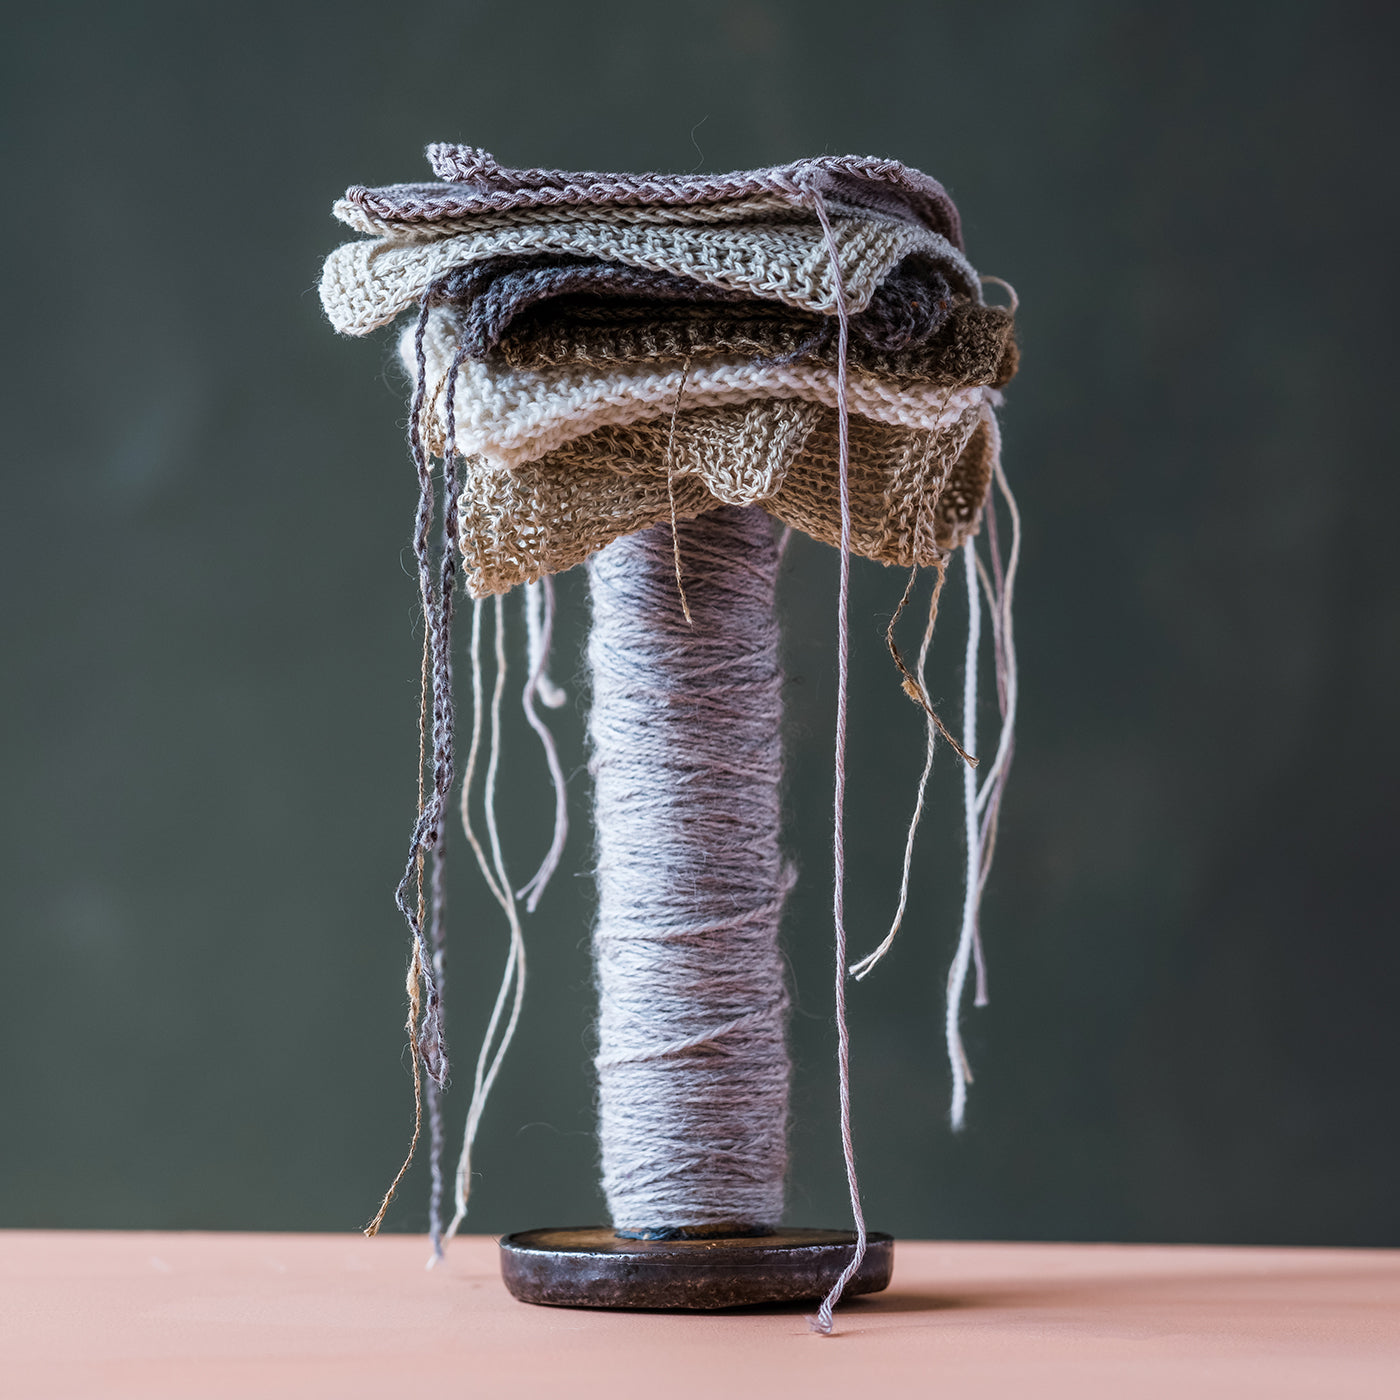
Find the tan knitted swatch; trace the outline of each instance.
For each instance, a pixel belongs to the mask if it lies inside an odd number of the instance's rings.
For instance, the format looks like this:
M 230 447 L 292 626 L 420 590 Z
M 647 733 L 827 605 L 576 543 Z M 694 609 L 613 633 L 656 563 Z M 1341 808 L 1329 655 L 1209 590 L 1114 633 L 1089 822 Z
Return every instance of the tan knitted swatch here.
M 326 260 L 320 286 L 322 305 L 336 330 L 360 336 L 388 323 L 417 302 L 435 281 L 455 268 L 502 254 L 554 252 L 591 257 L 677 274 L 823 314 L 836 312 L 835 280 L 822 229 L 814 220 L 703 225 L 625 225 L 594 220 L 542 220 L 531 210 L 493 218 L 494 227 L 427 243 L 367 239 L 340 246 Z M 936 260 L 957 290 L 980 301 L 980 282 L 967 260 L 941 235 L 906 224 L 850 217 L 831 219 L 848 309 L 854 315 L 867 307 L 876 286 L 907 255 L 919 251 Z
M 775 304 L 748 304 L 741 308 L 706 303 L 634 304 L 594 297 L 551 303 L 516 317 L 503 332 L 498 348 L 501 359 L 515 368 L 536 369 L 573 364 L 599 366 L 642 361 L 672 361 L 724 355 L 747 355 L 769 360 L 803 358 L 834 367 L 838 359 L 834 322 Z M 887 378 L 925 380 L 945 384 L 1007 384 L 1016 371 L 1011 312 L 958 297 L 947 320 L 923 346 L 897 351 L 880 350 L 853 336 L 847 361 L 853 369 Z
M 531 462 L 510 469 L 471 457 L 458 503 L 458 529 L 470 593 L 480 597 L 572 567 L 617 538 L 669 519 L 694 517 L 723 503 L 757 503 L 778 519 L 832 546 L 840 543 L 838 418 L 833 408 L 787 400 L 757 400 L 746 404 L 693 410 L 668 418 L 602 429 Z M 960 543 L 974 525 L 989 481 L 988 434 L 981 422 L 989 407 L 971 405 L 943 431 L 913 431 L 852 416 L 850 423 L 851 550 L 889 565 L 929 564 Z

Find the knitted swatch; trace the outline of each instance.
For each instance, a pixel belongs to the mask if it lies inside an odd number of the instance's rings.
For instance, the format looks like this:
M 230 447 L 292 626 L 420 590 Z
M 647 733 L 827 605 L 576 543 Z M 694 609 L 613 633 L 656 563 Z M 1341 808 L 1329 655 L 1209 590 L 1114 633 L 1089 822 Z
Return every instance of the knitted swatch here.
M 464 361 L 459 372 L 455 394 L 456 447 L 464 455 L 482 455 L 498 466 L 526 462 L 605 425 L 620 425 L 670 413 L 680 397 L 684 407 L 711 406 L 757 398 L 794 398 L 837 406 L 837 369 L 811 361 L 757 362 L 745 356 L 727 356 L 689 363 L 645 361 L 601 368 L 572 365 L 540 370 L 513 369 L 495 362 Z M 864 417 L 908 428 L 936 431 L 959 419 L 970 405 L 981 405 L 989 391 L 980 386 L 950 387 L 926 380 L 895 381 L 854 370 L 847 381 L 850 410 Z M 454 358 L 456 339 L 454 323 L 441 309 L 432 310 L 424 339 L 427 403 L 436 409 L 428 442 L 436 451 L 444 441 L 447 375 Z M 416 374 L 415 335 L 411 329 L 401 337 L 400 355 L 410 374 Z
M 341 246 L 326 259 L 320 286 L 322 304 L 335 329 L 347 334 L 365 335 L 418 303 L 436 281 L 459 268 L 496 256 L 550 252 L 601 259 L 666 272 L 826 315 L 835 314 L 837 275 L 821 228 L 810 222 L 627 226 L 593 220 L 542 222 L 523 209 L 511 219 L 494 220 L 491 228 L 427 243 L 369 239 Z M 981 300 L 980 282 L 962 254 L 942 235 L 906 224 L 845 216 L 832 221 L 837 263 L 849 313 L 859 313 L 870 305 L 875 289 L 897 264 L 914 252 L 928 255 L 958 291 Z
M 804 359 L 834 368 L 838 357 L 837 335 L 828 318 L 807 317 L 776 304 L 747 302 L 730 308 L 711 304 L 615 303 L 570 299 L 518 317 L 500 338 L 497 351 L 506 364 L 523 370 L 568 365 L 605 366 L 644 361 L 672 361 L 736 355 L 783 363 Z M 848 354 L 849 366 L 866 374 L 941 384 L 1005 384 L 1015 371 L 1010 335 L 1013 320 L 1007 311 L 960 299 L 948 306 L 937 330 L 915 347 L 888 352 L 853 337 Z
M 659 307 L 683 302 L 693 309 L 731 307 L 735 316 L 783 316 L 795 328 L 832 333 L 832 319 L 663 272 L 554 253 L 522 257 L 498 257 L 453 270 L 435 284 L 426 295 L 432 304 L 451 304 L 458 313 L 462 346 L 471 358 L 484 359 L 495 351 L 514 318 L 533 311 L 537 317 L 553 313 L 547 304 L 566 297 L 571 306 L 619 316 L 655 314 Z M 869 307 L 850 321 L 853 343 L 891 351 L 911 348 L 929 340 L 951 311 L 954 295 L 936 265 L 919 254 L 906 259 L 876 288 Z
M 524 208 L 582 208 L 595 209 L 680 208 L 697 223 L 705 206 L 761 199 L 765 208 L 808 210 L 814 191 L 834 210 L 847 208 L 910 222 L 942 234 L 955 246 L 962 247 L 960 222 L 956 208 L 939 181 L 894 161 L 852 156 L 812 158 L 781 166 L 727 174 L 633 174 L 516 169 L 501 166 L 485 151 L 465 145 L 433 144 L 426 154 L 442 184 L 407 184 L 380 188 L 352 187 L 335 212 L 343 219 L 353 209 L 393 224 L 424 225 Z
M 670 519 L 691 518 L 724 504 L 759 504 L 775 518 L 827 544 L 838 545 L 842 531 L 836 488 L 840 461 L 834 410 L 805 402 L 760 399 L 746 404 L 688 411 L 676 417 L 599 430 L 526 464 L 506 469 L 479 457 L 467 460 L 458 509 L 458 535 L 469 592 L 479 597 L 573 567 L 616 539 Z M 990 470 L 981 406 L 975 404 L 941 431 L 909 430 L 855 417 L 851 421 L 851 549 L 867 558 L 904 567 L 933 564 L 964 540 L 985 496 Z

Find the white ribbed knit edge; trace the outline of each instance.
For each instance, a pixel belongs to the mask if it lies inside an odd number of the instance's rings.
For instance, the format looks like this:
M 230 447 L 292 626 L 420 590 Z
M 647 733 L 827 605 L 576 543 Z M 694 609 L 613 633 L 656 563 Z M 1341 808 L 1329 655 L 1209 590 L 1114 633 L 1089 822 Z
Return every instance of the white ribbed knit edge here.
M 457 267 L 500 255 L 554 252 L 596 258 L 675 274 L 822 314 L 835 314 L 835 283 L 821 228 L 811 221 L 694 226 L 626 225 L 595 221 L 522 221 L 516 226 L 497 227 L 427 243 L 369 239 L 340 246 L 326 260 L 320 286 L 322 305 L 336 330 L 359 336 L 389 322 L 418 301 L 432 283 Z M 910 225 L 847 217 L 832 220 L 848 309 L 853 313 L 866 309 L 878 284 L 908 254 L 920 251 L 939 261 L 966 294 L 981 300 L 980 284 L 967 259 L 942 236 Z
M 539 370 L 519 370 L 467 360 L 459 373 L 455 401 L 458 451 L 507 467 L 527 462 L 605 425 L 621 425 L 672 412 L 679 392 L 683 409 L 728 404 L 759 398 L 794 398 L 836 407 L 836 369 L 808 362 L 772 365 L 735 356 L 679 363 L 646 362 L 614 366 L 607 372 L 591 367 L 568 366 Z M 853 370 L 847 375 L 850 412 L 878 421 L 920 430 L 948 429 L 972 406 L 981 404 L 989 392 L 983 385 L 957 389 L 933 383 L 887 380 Z M 453 352 L 454 324 L 451 315 L 434 310 L 424 344 L 429 389 L 441 419 L 443 391 Z M 411 376 L 415 375 L 414 328 L 407 328 L 400 339 L 400 354 Z

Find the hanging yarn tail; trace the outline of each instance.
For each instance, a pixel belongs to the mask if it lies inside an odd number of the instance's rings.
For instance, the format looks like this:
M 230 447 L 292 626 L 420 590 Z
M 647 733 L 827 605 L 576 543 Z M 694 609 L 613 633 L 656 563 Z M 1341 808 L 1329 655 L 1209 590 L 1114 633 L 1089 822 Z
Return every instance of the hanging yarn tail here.
M 507 672 L 504 599 L 498 594 L 494 600 L 495 679 L 490 708 L 490 740 L 484 792 L 484 811 L 490 854 L 489 858 L 472 821 L 470 803 L 476 764 L 480 751 L 482 703 L 481 627 L 483 600 L 475 600 L 471 637 L 471 661 L 473 696 L 473 725 L 461 796 L 461 812 L 464 831 L 489 891 L 505 913 L 509 928 L 509 946 L 503 976 L 476 1063 L 472 1092 L 454 1184 L 454 1213 L 443 1238 L 451 1241 L 465 1217 L 470 1194 L 471 1156 L 482 1113 L 518 1024 L 523 1002 L 526 978 L 525 948 L 517 900 L 506 872 L 497 819 L 496 794 L 501 738 L 501 710 Z
M 959 939 L 949 974 L 945 1022 L 945 1031 L 953 1083 L 951 1111 L 952 1127 L 960 1130 L 964 1121 L 967 1087 L 972 1079 L 959 1028 L 959 1016 L 962 994 L 972 953 L 980 888 L 981 855 L 980 832 L 977 817 L 977 787 L 975 771 L 966 765 L 963 772 L 965 835 L 967 851 L 965 896 Z M 971 751 L 976 745 L 977 672 L 981 625 L 979 586 L 974 538 L 962 545 L 969 613 L 963 700 L 963 745 Z
M 985 415 L 991 439 L 993 480 L 1006 506 L 1012 530 L 1011 542 L 1005 565 L 1002 561 L 994 503 L 989 501 L 985 514 L 991 563 L 991 576 L 979 558 L 979 576 L 988 602 L 993 631 L 997 688 L 1001 727 L 997 752 L 976 801 L 981 818 L 979 835 L 982 857 L 979 885 L 985 888 L 994 852 L 1001 803 L 1014 752 L 1018 681 L 1012 617 L 1012 601 L 1021 545 L 1021 522 L 1018 507 L 1005 475 L 1001 459 L 1000 432 L 993 413 Z M 979 931 L 975 944 L 978 972 L 977 1005 L 987 1004 L 985 969 Z
M 405 871 L 395 892 L 395 902 L 410 929 L 412 949 L 408 979 L 410 1010 L 407 1025 L 414 1058 L 415 1123 L 409 1150 L 365 1234 L 376 1234 L 416 1151 L 422 1130 L 423 1074 L 427 1077 L 431 1145 L 436 1155 L 442 1142 L 441 1093 L 448 1076 L 443 1004 L 444 950 L 444 806 L 454 780 L 454 725 L 451 670 L 451 627 L 455 561 L 456 453 L 449 444 L 443 463 L 443 510 L 438 565 L 434 571 L 430 534 L 435 513 L 433 470 L 422 427 L 426 383 L 424 338 L 430 309 L 430 294 L 424 294 L 415 333 L 415 352 L 419 369 L 410 414 L 410 447 L 420 489 L 413 539 L 424 618 L 425 642 L 420 730 L 419 801 Z M 429 1210 L 434 1258 L 440 1253 L 440 1191 Z M 428 890 L 424 889 L 425 861 L 433 861 Z M 433 1180 L 440 1181 L 440 1156 L 434 1155 Z M 431 788 L 425 791 L 425 769 L 430 772 Z M 431 763 L 426 760 L 431 739 Z
M 523 591 L 526 625 L 527 676 L 522 696 L 522 705 L 527 721 L 540 740 L 549 770 L 555 798 L 553 838 L 540 866 L 528 882 L 516 892 L 516 899 L 525 899 L 527 912 L 533 914 L 561 859 L 568 833 L 567 796 L 565 780 L 553 735 L 534 706 L 537 698 L 550 708 L 560 708 L 566 701 L 566 693 L 554 684 L 548 674 L 555 613 L 555 596 L 552 578 L 546 576 L 541 580 L 526 584 Z
M 946 576 L 946 564 L 941 558 L 935 566 L 935 579 L 930 599 L 927 620 L 912 676 L 907 678 L 906 685 L 912 684 L 925 715 L 926 737 L 925 762 L 917 785 L 915 805 L 907 833 L 897 907 L 888 932 L 877 948 L 849 968 L 852 977 L 859 981 L 868 975 L 890 950 L 901 927 L 907 907 L 915 841 L 924 810 L 939 734 L 947 736 L 964 760 L 971 761 L 951 739 L 929 700 L 926 682 L 927 661 L 936 625 L 939 603 Z M 900 661 L 893 639 L 895 625 L 913 590 L 916 572 L 912 569 L 904 596 L 889 625 L 886 642 Z
M 561 709 L 567 702 L 567 692 L 555 683 L 549 673 L 553 643 L 553 631 L 557 606 L 554 582 L 551 576 L 546 575 L 523 586 L 526 622 L 527 660 L 539 700 L 549 709 Z
M 838 248 L 821 193 L 814 185 L 809 192 L 813 208 L 821 225 L 833 274 L 838 326 L 837 397 L 839 444 L 839 501 L 841 517 L 837 622 L 838 677 L 834 755 L 833 845 L 833 917 L 835 940 L 835 1003 L 838 1043 L 838 1070 L 841 1138 L 848 1190 L 857 1237 L 852 1258 L 822 1302 L 811 1324 L 815 1331 L 829 1335 L 833 1328 L 833 1310 L 866 1256 L 868 1240 L 855 1163 L 851 1116 L 850 1045 L 846 1008 L 847 955 L 844 904 L 845 862 L 844 836 L 845 770 L 849 676 L 849 605 L 851 529 L 848 384 L 849 318 Z
M 1012 603 L 1021 542 L 1021 519 L 1001 463 L 999 428 L 990 409 L 983 417 L 991 438 L 992 476 L 1006 505 L 1012 528 L 1011 546 L 1005 564 L 1001 557 L 994 502 L 989 501 L 985 512 L 991 569 L 978 556 L 975 536 L 963 545 L 969 613 L 969 624 L 964 683 L 964 745 L 971 746 L 976 738 L 977 670 L 981 627 L 981 595 L 985 592 L 992 628 L 1000 730 L 995 757 L 980 787 L 970 770 L 964 772 L 965 837 L 967 849 L 964 905 L 958 945 L 949 973 L 945 1027 L 953 1088 L 950 1115 L 954 1130 L 964 1126 L 968 1086 L 973 1078 L 959 1028 L 959 1017 L 970 963 L 976 970 L 975 1006 L 988 1004 L 986 968 L 980 937 L 980 904 L 991 866 L 1001 804 L 1013 756 L 1018 685 L 1012 618 Z

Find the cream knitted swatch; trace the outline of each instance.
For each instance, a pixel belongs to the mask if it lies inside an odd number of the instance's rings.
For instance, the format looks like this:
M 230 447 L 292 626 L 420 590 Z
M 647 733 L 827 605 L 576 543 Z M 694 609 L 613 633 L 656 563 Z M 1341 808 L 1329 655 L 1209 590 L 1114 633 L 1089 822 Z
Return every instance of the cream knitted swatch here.
M 759 398 L 793 398 L 836 406 L 837 370 L 829 366 L 800 361 L 767 364 L 736 356 L 682 364 L 643 362 L 605 367 L 565 366 L 539 370 L 509 369 L 496 362 L 463 361 L 455 394 L 456 444 L 462 454 L 483 456 L 495 466 L 525 463 L 603 426 L 627 424 L 670 413 L 679 396 L 684 407 L 713 406 Z M 928 381 L 895 381 L 854 371 L 848 377 L 850 411 L 863 417 L 912 429 L 940 431 L 959 421 L 970 408 L 980 407 L 990 391 L 981 386 L 953 388 Z M 428 444 L 434 452 L 442 449 L 445 418 L 445 382 L 452 360 L 456 337 L 451 314 L 436 308 L 430 314 L 424 345 L 429 404 L 436 410 Z M 401 337 L 400 354 L 410 375 L 417 375 L 412 328 Z
M 322 304 L 336 330 L 360 336 L 390 322 L 421 299 L 436 280 L 458 267 L 499 255 L 551 252 L 598 258 L 676 274 L 822 314 L 835 314 L 836 283 L 821 227 L 810 221 L 692 226 L 624 225 L 594 220 L 542 221 L 529 210 L 515 217 L 491 221 L 493 227 L 428 243 L 364 240 L 340 246 L 326 259 L 320 286 Z M 980 301 L 980 282 L 967 260 L 941 235 L 911 225 L 861 218 L 832 219 L 847 307 L 852 315 L 866 309 L 877 285 L 908 254 L 921 251 L 936 261 L 958 290 Z

